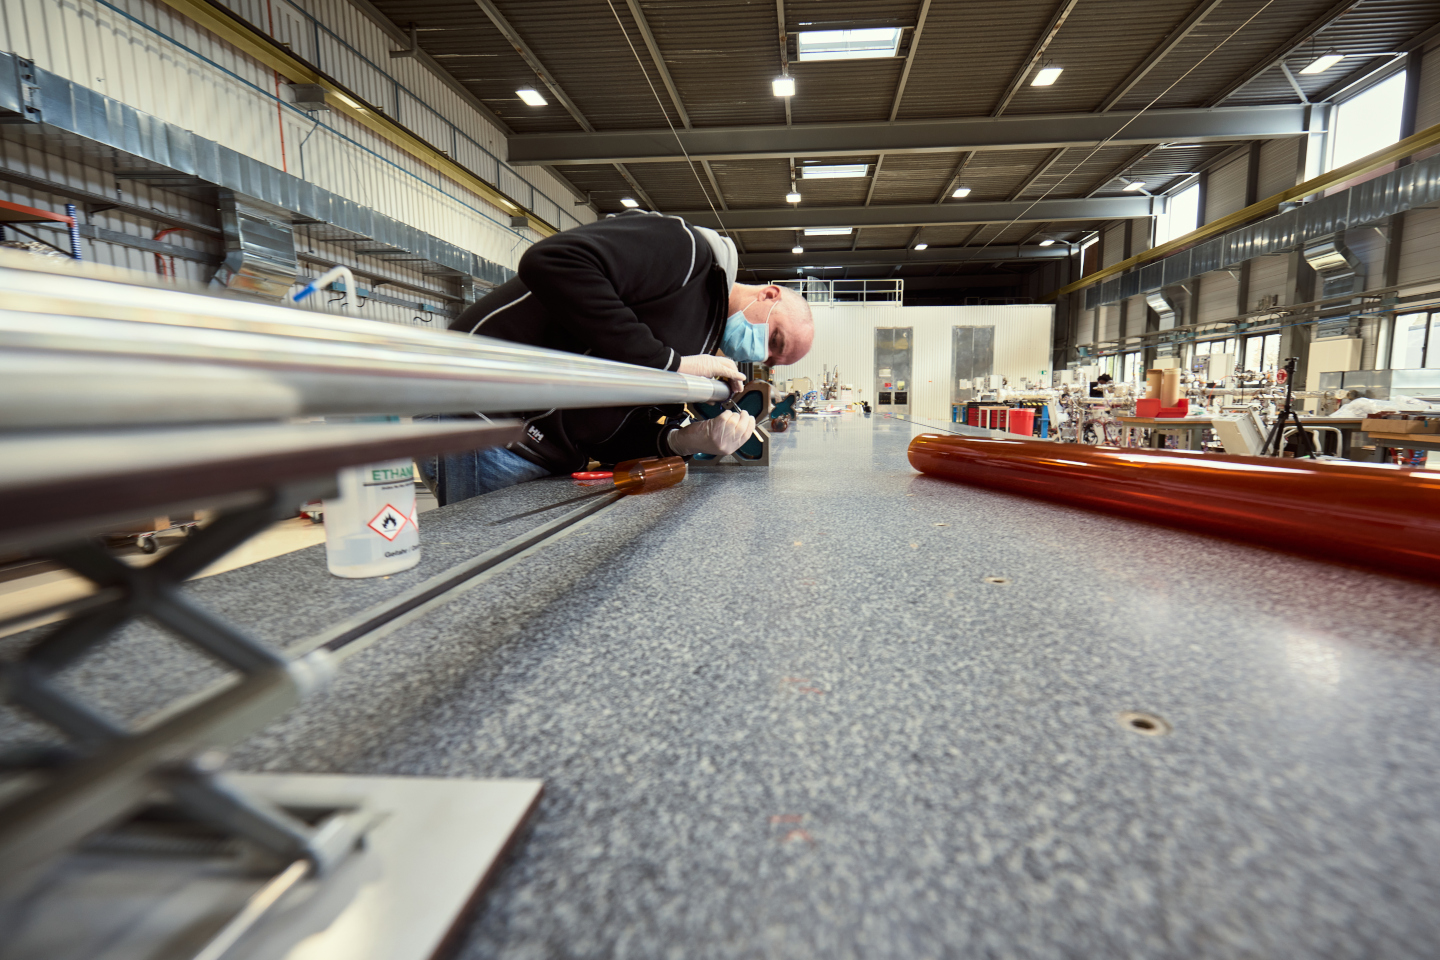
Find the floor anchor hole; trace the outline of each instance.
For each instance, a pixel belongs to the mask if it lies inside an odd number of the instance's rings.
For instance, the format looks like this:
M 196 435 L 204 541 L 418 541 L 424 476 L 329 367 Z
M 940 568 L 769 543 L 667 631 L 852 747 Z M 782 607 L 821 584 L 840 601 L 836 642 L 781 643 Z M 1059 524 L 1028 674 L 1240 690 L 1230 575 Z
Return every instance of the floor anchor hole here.
M 1171 725 L 1161 717 L 1148 713 L 1132 711 L 1127 711 L 1120 714 L 1119 718 L 1122 725 L 1133 732 L 1150 736 L 1161 736 L 1169 734 L 1172 730 Z

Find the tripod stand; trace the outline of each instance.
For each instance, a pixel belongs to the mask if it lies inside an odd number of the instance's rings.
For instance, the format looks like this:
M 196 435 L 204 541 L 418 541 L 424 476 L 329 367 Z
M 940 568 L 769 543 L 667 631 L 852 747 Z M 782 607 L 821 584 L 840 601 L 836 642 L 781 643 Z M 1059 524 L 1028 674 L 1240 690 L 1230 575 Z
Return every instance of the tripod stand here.
M 1285 360 L 1284 365 L 1286 391 L 1283 406 L 1276 421 L 1272 426 L 1261 448 L 1261 455 L 1278 457 L 1282 455 L 1283 437 L 1287 425 L 1294 425 L 1299 444 L 1304 456 L 1315 458 L 1316 454 L 1310 438 L 1293 406 L 1292 400 L 1295 374 L 1298 358 L 1292 357 Z

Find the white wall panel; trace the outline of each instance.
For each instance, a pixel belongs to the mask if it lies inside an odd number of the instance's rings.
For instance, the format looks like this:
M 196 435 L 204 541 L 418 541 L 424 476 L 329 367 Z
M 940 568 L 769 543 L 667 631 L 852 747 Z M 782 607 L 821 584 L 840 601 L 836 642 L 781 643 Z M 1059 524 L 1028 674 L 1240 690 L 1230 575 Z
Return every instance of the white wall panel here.
M 878 327 L 911 327 L 913 331 L 911 406 L 913 417 L 948 420 L 950 416 L 952 357 L 952 326 L 995 326 L 994 371 L 1016 384 L 1022 377 L 1036 380 L 1049 376 L 1053 307 L 1047 305 L 906 307 L 855 304 L 817 305 L 813 306 L 817 334 L 811 353 L 799 363 L 775 369 L 776 380 L 810 377 L 818 387 L 826 367 L 839 367 L 842 382 L 855 385 L 859 396 L 874 403 L 874 330 Z
M 1207 180 L 1206 193 L 1206 208 L 1203 214 L 1203 222 L 1208 223 L 1234 212 L 1244 207 L 1246 177 L 1248 158 L 1244 155 L 1210 172 Z

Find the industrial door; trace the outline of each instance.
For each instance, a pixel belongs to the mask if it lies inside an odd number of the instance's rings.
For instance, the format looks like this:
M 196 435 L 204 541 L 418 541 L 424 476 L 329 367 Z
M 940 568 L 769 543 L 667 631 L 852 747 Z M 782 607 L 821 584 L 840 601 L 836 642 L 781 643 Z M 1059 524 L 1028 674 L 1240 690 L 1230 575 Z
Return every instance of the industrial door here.
M 875 328 L 875 382 L 876 412 L 909 414 L 910 404 L 912 357 L 912 327 L 897 328 Z
M 951 391 L 953 404 L 960 404 L 973 399 L 985 388 L 985 379 L 993 373 L 994 341 L 994 326 L 953 326 L 952 331 L 952 374 Z

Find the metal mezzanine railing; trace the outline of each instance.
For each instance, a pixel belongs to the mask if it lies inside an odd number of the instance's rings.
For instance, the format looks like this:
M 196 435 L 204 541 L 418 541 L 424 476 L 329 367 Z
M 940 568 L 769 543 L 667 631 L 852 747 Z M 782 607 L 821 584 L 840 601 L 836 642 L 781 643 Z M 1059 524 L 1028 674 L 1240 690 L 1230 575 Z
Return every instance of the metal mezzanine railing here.
M 812 303 L 885 303 L 900 305 L 904 299 L 904 279 L 828 279 L 807 278 L 798 280 L 777 280 L 777 285 L 795 290 Z

